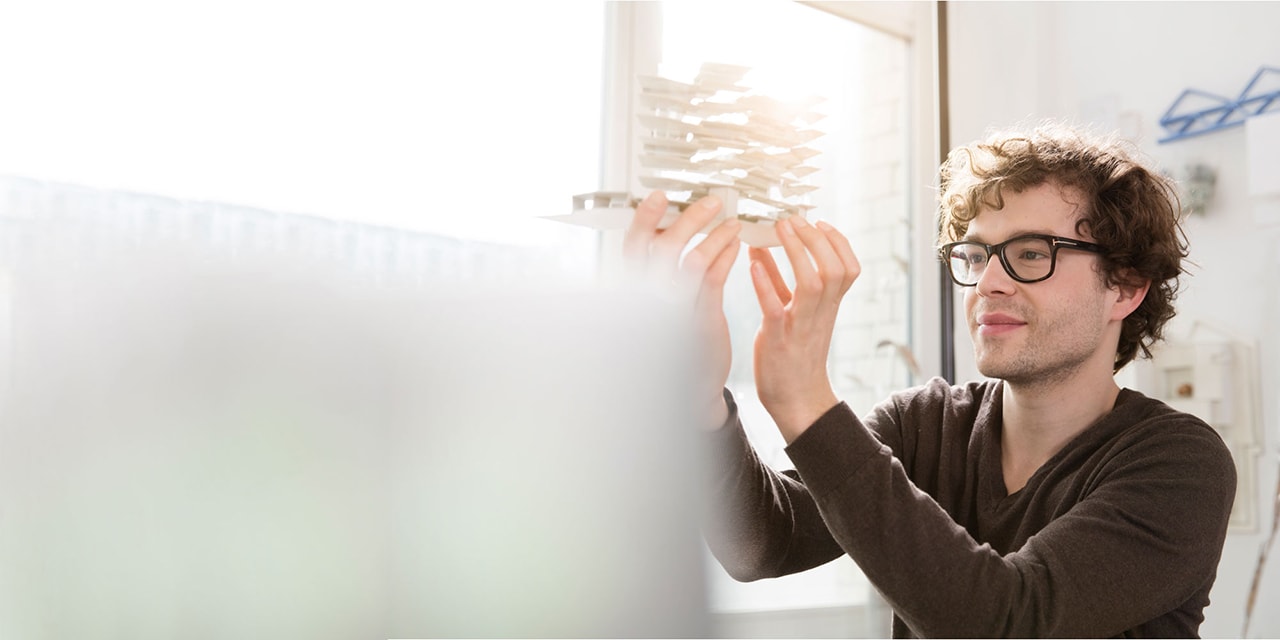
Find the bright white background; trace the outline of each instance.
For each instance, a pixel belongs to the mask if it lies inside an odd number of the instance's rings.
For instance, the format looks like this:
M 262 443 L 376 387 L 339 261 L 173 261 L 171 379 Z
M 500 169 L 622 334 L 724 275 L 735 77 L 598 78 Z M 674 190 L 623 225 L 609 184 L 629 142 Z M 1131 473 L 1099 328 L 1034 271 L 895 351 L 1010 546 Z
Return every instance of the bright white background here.
M 572 195 L 598 188 L 603 2 L 560 2 L 551 17 L 543 3 L 438 3 L 379 0 L 357 3 L 252 2 L 178 3 L 138 0 L 117 3 L 4 1 L 0 13 L 0 174 L 330 217 L 475 239 L 527 244 L 585 238 L 577 229 L 535 218 L 568 212 Z

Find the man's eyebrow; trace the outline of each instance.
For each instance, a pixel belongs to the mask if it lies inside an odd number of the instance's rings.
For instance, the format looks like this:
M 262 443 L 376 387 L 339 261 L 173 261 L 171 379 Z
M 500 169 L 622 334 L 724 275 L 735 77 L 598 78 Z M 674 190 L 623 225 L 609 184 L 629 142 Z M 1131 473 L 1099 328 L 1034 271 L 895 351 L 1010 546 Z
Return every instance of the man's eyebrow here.
M 1002 241 L 1022 236 L 1033 235 L 1042 235 L 1055 236 L 1059 235 L 1051 230 L 1043 229 L 1025 229 L 1015 231 L 1007 235 Z M 997 243 L 992 243 L 982 239 L 981 235 L 967 233 L 958 240 L 963 241 L 979 242 L 985 244 L 999 244 Z

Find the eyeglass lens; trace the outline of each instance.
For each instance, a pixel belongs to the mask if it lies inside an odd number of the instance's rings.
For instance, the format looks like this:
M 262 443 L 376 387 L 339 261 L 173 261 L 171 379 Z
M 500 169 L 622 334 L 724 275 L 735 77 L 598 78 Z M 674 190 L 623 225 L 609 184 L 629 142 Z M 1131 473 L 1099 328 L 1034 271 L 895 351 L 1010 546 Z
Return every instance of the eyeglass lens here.
M 1002 262 L 1006 270 L 1015 278 L 1026 281 L 1032 281 L 1045 278 L 1052 272 L 1054 259 L 1053 247 L 1050 241 L 1043 238 L 1019 238 L 1011 241 L 998 248 Z M 972 285 L 977 283 L 985 271 L 990 260 L 987 248 L 984 244 L 966 242 L 958 244 L 952 248 L 949 258 L 950 268 L 955 279 L 963 285 Z

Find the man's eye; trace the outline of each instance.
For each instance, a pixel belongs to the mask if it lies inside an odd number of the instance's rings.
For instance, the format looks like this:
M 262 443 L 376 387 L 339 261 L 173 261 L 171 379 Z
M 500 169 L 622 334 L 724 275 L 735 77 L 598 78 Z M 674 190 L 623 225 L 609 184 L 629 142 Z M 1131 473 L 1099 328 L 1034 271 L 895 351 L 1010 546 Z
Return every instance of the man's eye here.
M 1032 250 L 1023 250 L 1018 254 L 1018 259 L 1024 261 L 1032 261 L 1048 259 L 1049 255 L 1047 252 Z

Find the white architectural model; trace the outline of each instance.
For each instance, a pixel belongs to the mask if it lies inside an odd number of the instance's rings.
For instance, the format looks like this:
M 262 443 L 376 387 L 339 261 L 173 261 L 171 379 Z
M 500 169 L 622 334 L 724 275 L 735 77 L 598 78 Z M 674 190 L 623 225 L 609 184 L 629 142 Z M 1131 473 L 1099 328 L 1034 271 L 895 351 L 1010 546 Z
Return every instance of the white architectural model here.
M 709 193 L 718 196 L 724 204 L 718 219 L 736 216 L 743 222 L 742 239 L 752 246 L 774 246 L 779 244 L 772 224 L 791 215 L 804 216 L 810 208 L 806 195 L 818 188 L 803 181 L 818 169 L 804 163 L 819 152 L 806 146 L 823 134 L 809 127 L 823 117 L 810 109 L 822 100 L 814 97 L 798 103 L 786 103 L 756 92 L 739 83 L 750 69 L 740 66 L 706 63 L 692 84 L 653 76 L 639 76 L 641 112 L 638 117 L 642 129 L 639 182 L 644 188 L 666 191 L 671 206 L 659 228 L 669 225 L 684 207 Z M 626 228 L 640 199 L 624 192 L 597 192 L 574 197 L 574 213 L 552 219 L 604 229 Z

